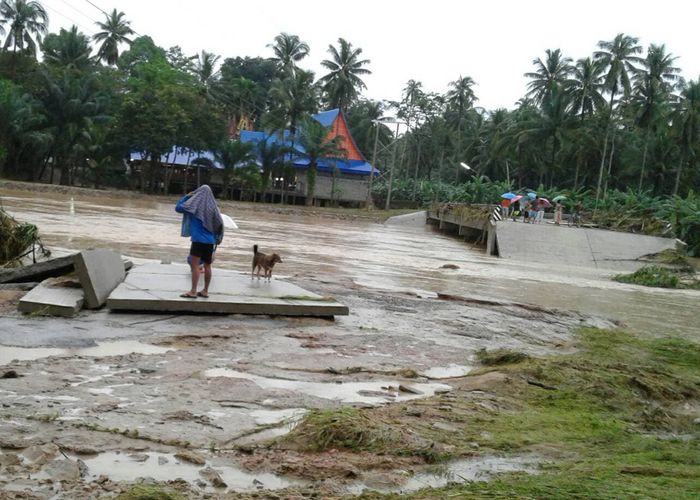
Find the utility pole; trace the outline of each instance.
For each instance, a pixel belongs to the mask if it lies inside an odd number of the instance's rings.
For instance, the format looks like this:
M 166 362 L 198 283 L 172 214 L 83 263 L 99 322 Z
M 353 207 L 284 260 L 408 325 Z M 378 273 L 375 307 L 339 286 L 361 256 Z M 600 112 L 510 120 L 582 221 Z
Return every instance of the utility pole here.
M 395 163 L 397 146 L 398 142 L 399 122 L 396 122 L 396 137 L 394 141 L 394 147 L 392 151 L 392 155 L 391 164 L 389 175 L 389 182 L 386 202 L 385 206 L 385 210 L 389 210 L 391 199 L 393 174 Z
M 376 128 L 374 145 L 372 159 L 368 189 L 367 199 L 366 204 L 366 208 L 369 209 L 373 208 L 372 191 L 373 180 L 374 174 L 374 170 L 376 163 L 378 140 L 379 130 L 380 124 L 379 120 L 372 120 Z

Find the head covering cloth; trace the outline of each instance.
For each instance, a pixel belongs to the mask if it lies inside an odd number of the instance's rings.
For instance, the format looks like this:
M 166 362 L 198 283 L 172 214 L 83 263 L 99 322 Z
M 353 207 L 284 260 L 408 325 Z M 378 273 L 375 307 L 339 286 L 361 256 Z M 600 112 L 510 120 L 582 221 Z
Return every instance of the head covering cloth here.
M 185 216 L 183 220 L 183 232 L 190 228 L 184 229 L 190 224 L 185 224 L 188 215 L 196 218 L 200 220 L 205 229 L 215 235 L 219 234 L 223 232 L 223 221 L 212 191 L 208 185 L 202 185 L 194 191 L 191 197 L 182 204 L 182 208 L 185 212 Z M 182 236 L 189 236 L 184 234 Z

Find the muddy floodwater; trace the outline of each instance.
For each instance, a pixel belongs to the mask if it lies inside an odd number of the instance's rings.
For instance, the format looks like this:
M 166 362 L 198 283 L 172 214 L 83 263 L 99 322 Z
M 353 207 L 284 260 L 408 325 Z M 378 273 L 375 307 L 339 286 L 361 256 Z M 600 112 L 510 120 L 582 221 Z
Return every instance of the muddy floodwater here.
M 402 404 L 451 391 L 451 381 L 470 373 L 477 350 L 505 347 L 535 355 L 570 351 L 573 331 L 580 326 L 623 326 L 654 337 L 671 334 L 700 339 L 698 316 L 700 292 L 643 288 L 612 282 L 613 269 L 564 268 L 486 256 L 482 250 L 424 225 L 387 225 L 352 215 L 325 215 L 294 207 L 222 203 L 222 211 L 234 218 L 240 229 L 228 232 L 214 262 L 214 281 L 217 267 L 249 273 L 253 243 L 283 256 L 273 278 L 287 280 L 321 296 L 331 296 L 349 307 L 351 315 L 334 319 L 136 314 L 84 311 L 72 319 L 22 316 L 6 304 L 0 310 L 0 372 L 13 370 L 19 378 L 3 379 L 0 389 L 4 418 L 0 423 L 0 488 L 49 498 L 60 493 L 69 498 L 93 498 L 116 485 L 143 477 L 158 481 L 180 478 L 202 495 L 286 488 L 306 483 L 308 479 L 280 473 L 270 464 L 247 469 L 234 450 L 287 434 L 309 409 Z M 44 244 L 57 254 L 93 247 L 113 248 L 138 263 L 148 260 L 184 262 L 190 244 L 180 236 L 180 216 L 173 211 L 177 198 L 121 197 L 115 194 L 30 192 L 0 188 L 4 209 L 19 220 L 37 224 Z M 428 471 L 416 471 L 411 477 L 391 476 L 391 487 L 372 486 L 374 479 L 361 477 L 331 485 L 338 494 L 356 494 L 365 490 L 408 491 L 418 487 L 444 484 Z M 467 479 L 508 470 L 537 471 L 536 459 L 486 458 L 447 466 L 447 471 Z M 183 448 L 196 457 L 177 455 Z

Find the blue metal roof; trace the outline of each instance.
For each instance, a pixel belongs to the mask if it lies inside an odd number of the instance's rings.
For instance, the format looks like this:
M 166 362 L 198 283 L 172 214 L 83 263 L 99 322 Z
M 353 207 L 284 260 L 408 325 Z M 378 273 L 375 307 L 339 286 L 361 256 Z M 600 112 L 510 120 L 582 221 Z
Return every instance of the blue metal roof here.
M 371 166 L 369 162 L 361 160 L 350 160 L 325 158 L 318 161 L 318 170 L 324 172 L 331 172 L 334 166 L 342 173 L 361 175 L 369 175 L 372 173 L 379 176 L 379 171 Z M 306 152 L 298 142 L 292 143 L 289 139 L 290 132 L 285 130 L 281 137 L 276 133 L 268 133 L 260 131 L 240 131 L 240 140 L 244 143 L 252 143 L 256 144 L 264 140 L 269 144 L 280 144 L 288 147 L 292 147 L 302 155 Z M 314 115 L 312 117 L 325 127 L 330 127 L 337 117 L 339 113 L 339 108 Z M 300 157 L 292 160 L 293 166 L 300 169 L 308 168 L 308 159 Z
M 167 164 L 184 165 L 191 165 L 196 166 L 199 160 L 206 160 L 201 163 L 202 166 L 207 167 L 211 164 L 214 168 L 221 169 L 225 168 L 222 164 L 216 160 L 215 155 L 210 151 L 197 151 L 187 148 L 173 147 L 170 153 L 161 155 L 160 159 L 161 163 Z M 132 161 L 139 160 L 149 160 L 140 152 L 132 152 L 129 159 Z
M 330 127 L 334 122 L 340 112 L 339 108 L 337 108 L 332 110 L 321 112 L 312 116 L 315 120 L 322 124 L 325 127 Z

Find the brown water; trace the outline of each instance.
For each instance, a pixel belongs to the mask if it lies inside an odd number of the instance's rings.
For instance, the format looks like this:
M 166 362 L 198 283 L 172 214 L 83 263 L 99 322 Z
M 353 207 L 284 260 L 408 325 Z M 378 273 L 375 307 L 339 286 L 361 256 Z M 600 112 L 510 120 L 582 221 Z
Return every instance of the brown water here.
M 385 225 L 363 221 L 351 221 L 275 212 L 274 206 L 268 211 L 223 203 L 222 211 L 235 219 L 240 229 L 228 233 L 218 251 L 215 266 L 243 271 L 249 271 L 252 245 L 257 243 L 264 252 L 277 251 L 285 261 L 275 269 L 277 276 L 312 276 L 325 281 L 341 283 L 348 278 L 358 285 L 375 289 L 433 295 L 437 292 L 465 296 L 522 302 L 548 307 L 574 310 L 617 320 L 635 330 L 657 335 L 673 333 L 699 339 L 698 313 L 700 309 L 700 291 L 643 288 L 613 282 L 605 271 L 544 265 L 490 257 L 460 240 L 436 232 L 428 226 L 412 227 Z M 108 194 L 96 196 L 0 190 L 4 208 L 19 220 L 32 222 L 38 226 L 44 243 L 50 247 L 73 249 L 108 246 L 130 257 L 184 262 L 189 246 L 188 240 L 180 237 L 180 216 L 174 210 L 175 198 L 169 203 L 149 198 L 119 198 Z M 439 268 L 446 263 L 459 265 L 457 270 Z

